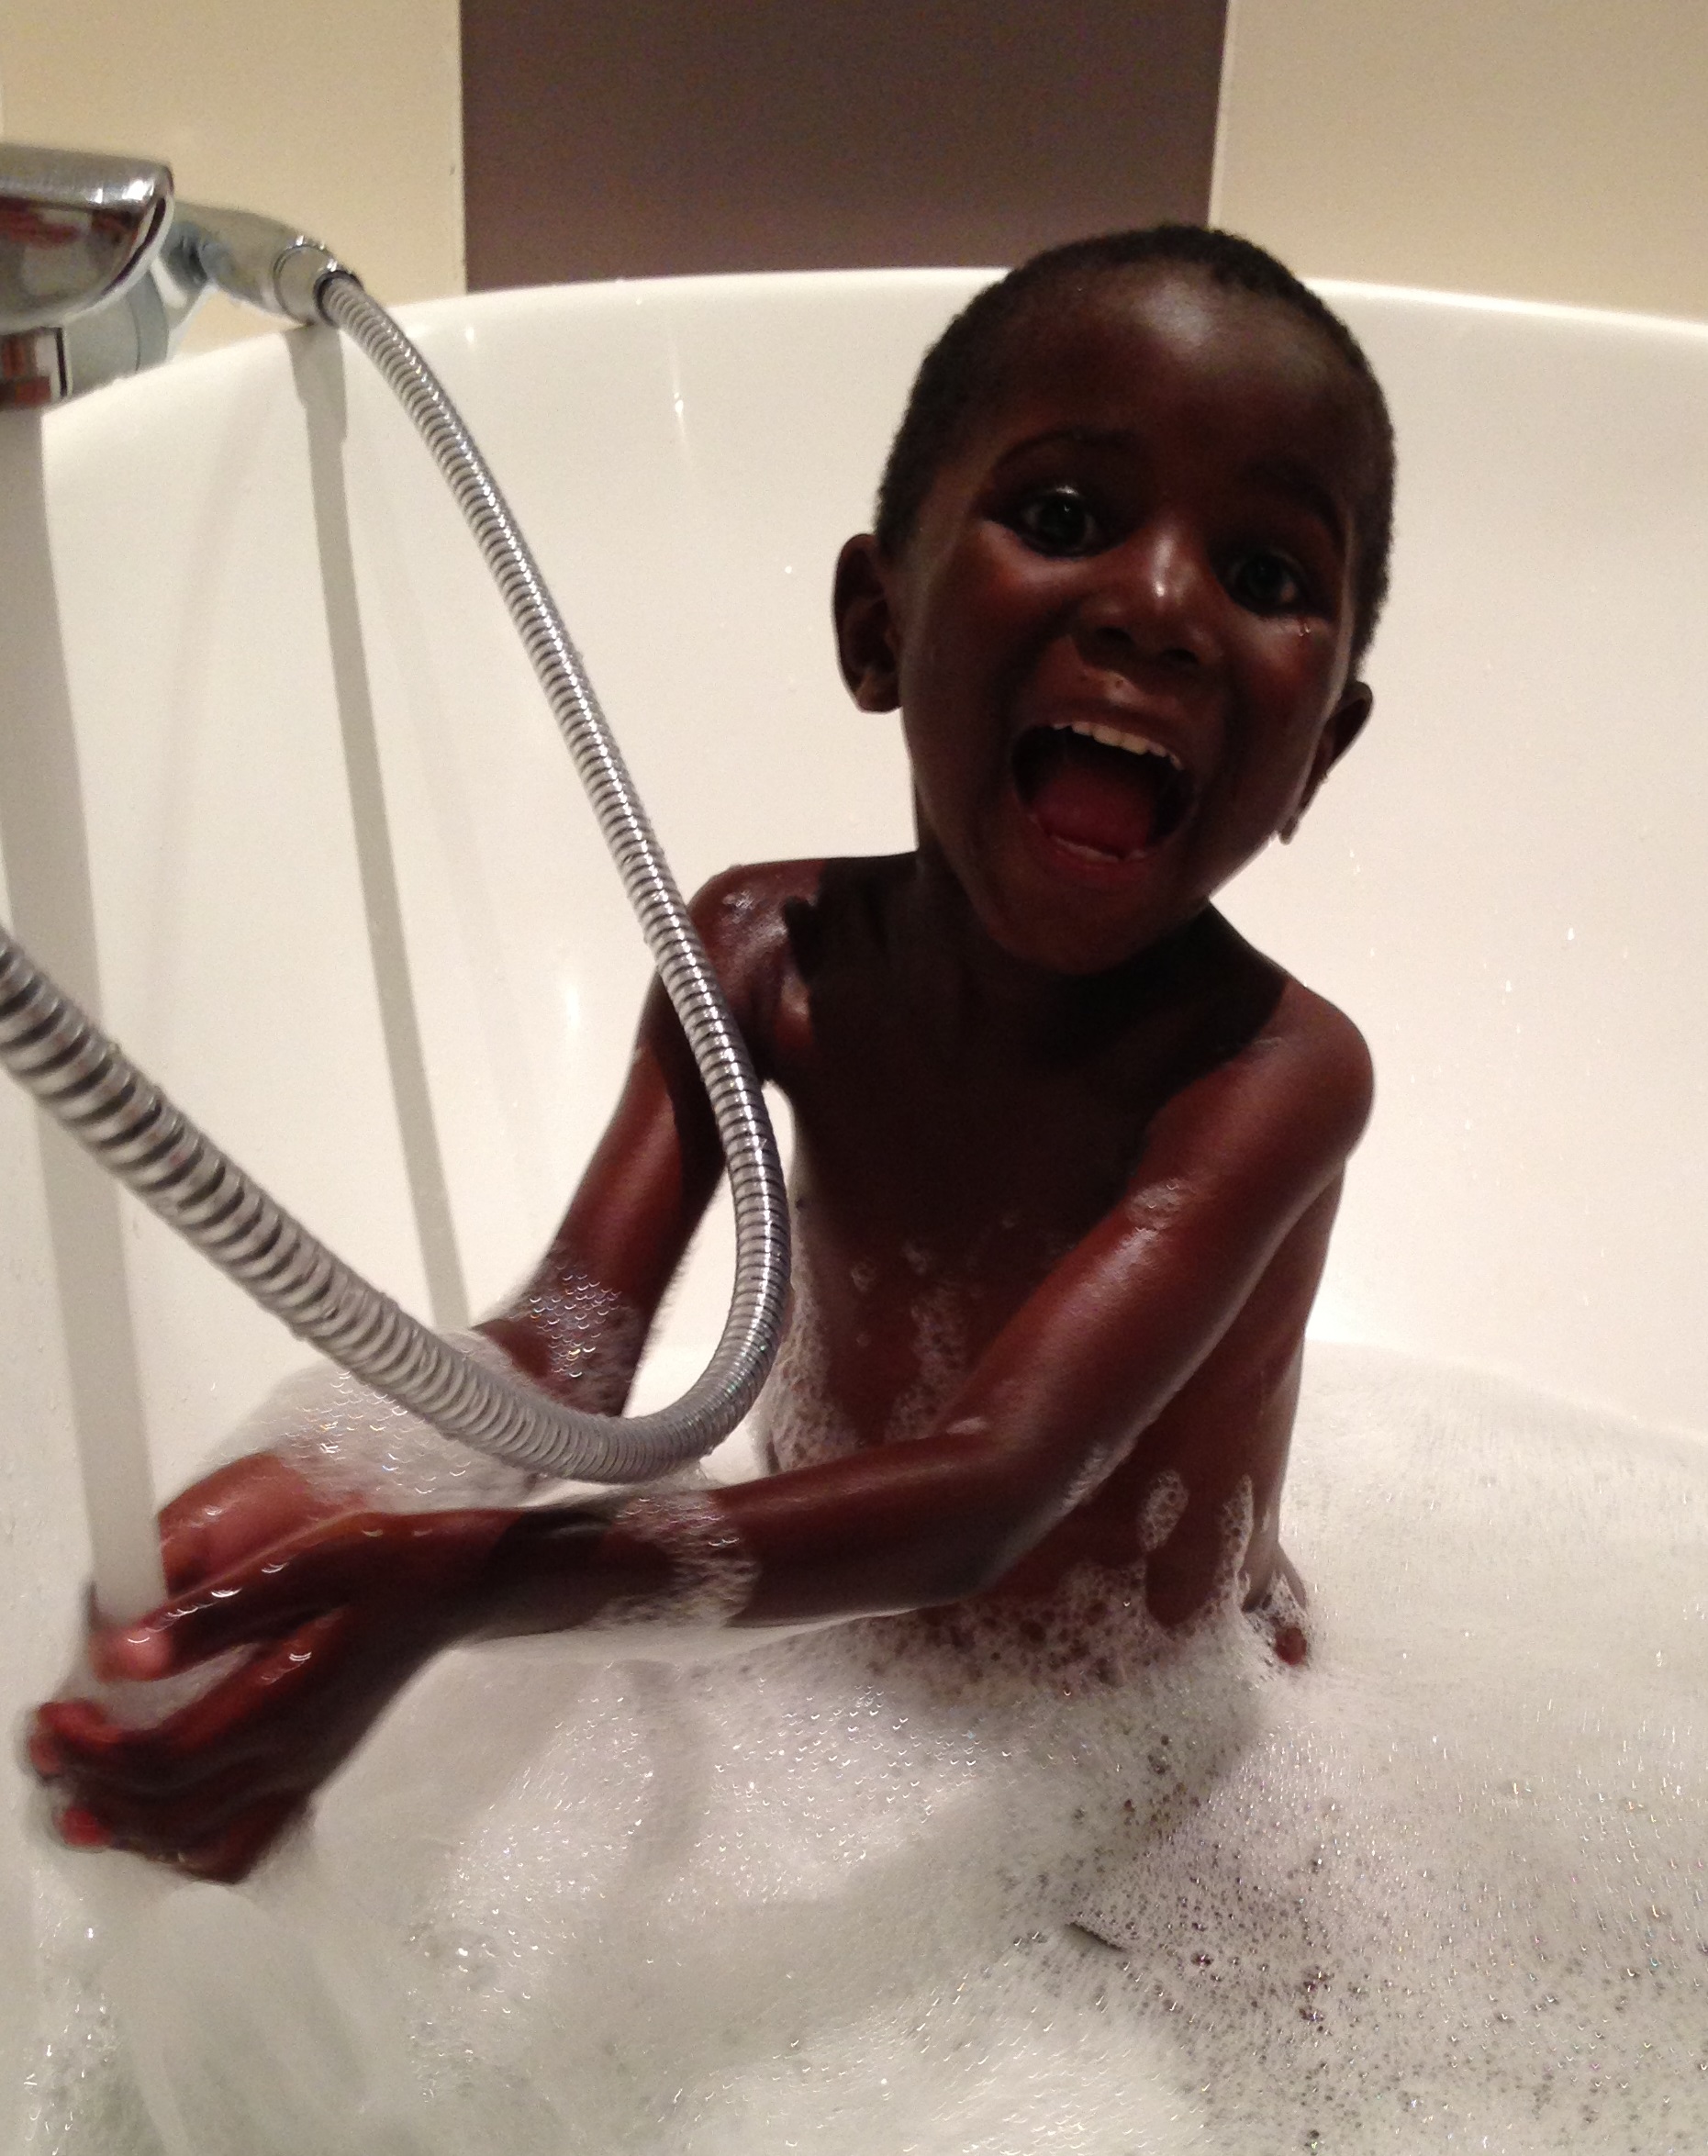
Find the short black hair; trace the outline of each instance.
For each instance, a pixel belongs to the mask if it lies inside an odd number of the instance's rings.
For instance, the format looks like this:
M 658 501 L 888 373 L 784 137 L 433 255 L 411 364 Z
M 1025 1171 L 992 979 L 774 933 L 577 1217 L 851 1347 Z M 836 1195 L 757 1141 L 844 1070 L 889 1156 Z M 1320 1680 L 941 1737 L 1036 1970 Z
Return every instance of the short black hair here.
M 996 392 L 1010 333 L 1045 297 L 1058 296 L 1068 304 L 1111 276 L 1159 264 L 1191 268 L 1219 285 L 1283 306 L 1316 332 L 1345 364 L 1369 441 L 1369 475 L 1356 510 L 1357 559 L 1355 568 L 1353 665 L 1367 650 L 1388 590 L 1395 468 L 1393 430 L 1385 397 L 1366 353 L 1344 321 L 1277 259 L 1251 241 L 1220 229 L 1187 224 L 1164 224 L 1075 241 L 1042 252 L 978 293 L 950 323 L 921 363 L 880 482 L 875 517 L 875 536 L 892 559 L 903 551 L 940 468 L 960 445 L 973 414 Z

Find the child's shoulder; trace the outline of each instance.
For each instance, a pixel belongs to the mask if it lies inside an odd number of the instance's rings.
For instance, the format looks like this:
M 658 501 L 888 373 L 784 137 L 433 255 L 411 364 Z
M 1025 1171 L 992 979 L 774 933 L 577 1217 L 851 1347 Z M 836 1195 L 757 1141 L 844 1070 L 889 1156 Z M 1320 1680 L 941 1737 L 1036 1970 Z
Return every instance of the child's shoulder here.
M 1368 1119 L 1374 1094 L 1373 1065 L 1368 1044 L 1356 1024 L 1333 1002 L 1235 937 L 1240 952 L 1273 984 L 1263 999 L 1263 1015 L 1210 1078 L 1211 1090 L 1239 1103 L 1234 1113 L 1253 1111 L 1288 1126 L 1301 1146 L 1343 1156 L 1356 1145 Z
M 786 966 L 804 936 L 830 915 L 860 915 L 876 906 L 906 869 L 911 855 L 804 858 L 731 866 L 709 879 L 695 895 L 690 910 L 709 953 L 728 985 L 732 986 L 754 971 Z
M 1325 1105 L 1355 1125 L 1354 1135 L 1362 1130 L 1374 1099 L 1373 1062 L 1365 1037 L 1355 1022 L 1335 1005 L 1288 974 L 1271 1019 L 1261 1038 L 1266 1046 L 1283 1055 L 1298 1065 L 1302 1075 L 1325 1096 Z
M 804 858 L 733 866 L 710 877 L 695 895 L 689 910 L 710 960 L 751 1042 L 769 1033 L 788 982 L 799 971 L 802 943 L 816 941 L 827 904 L 827 891 L 843 899 L 861 888 L 874 894 L 891 877 L 902 858 Z
M 787 961 L 790 913 L 815 900 L 827 864 L 823 859 L 802 859 L 732 866 L 709 878 L 694 896 L 689 911 L 727 992 L 736 999 L 759 978 L 774 973 Z
M 690 906 L 696 923 L 709 949 L 714 939 L 740 944 L 782 920 L 783 909 L 791 899 L 812 899 L 829 865 L 824 858 L 803 858 L 732 866 L 712 876 L 697 890 Z
M 693 919 L 752 1050 L 774 1078 L 773 1056 L 785 1053 L 786 1039 L 798 1049 L 810 1028 L 804 1021 L 808 986 L 829 967 L 844 979 L 862 981 L 869 993 L 885 978 L 891 952 L 890 899 L 910 870 L 911 854 L 883 856 L 810 857 L 731 866 L 708 880 L 692 900 Z

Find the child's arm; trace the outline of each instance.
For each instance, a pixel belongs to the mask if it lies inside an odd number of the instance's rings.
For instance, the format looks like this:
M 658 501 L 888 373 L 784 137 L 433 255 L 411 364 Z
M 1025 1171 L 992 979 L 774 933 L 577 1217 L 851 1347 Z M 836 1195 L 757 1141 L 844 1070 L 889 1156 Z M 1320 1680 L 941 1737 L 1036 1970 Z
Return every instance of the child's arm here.
M 661 989 L 655 983 L 648 996 L 621 1097 L 553 1243 L 508 1308 L 477 1326 L 531 1384 L 568 1404 L 598 1413 L 620 1413 L 626 1401 L 653 1318 L 717 1184 L 722 1164 L 717 1131 L 687 1044 Z M 352 1476 L 318 1481 L 294 1464 L 296 1451 L 284 1427 L 284 1454 L 258 1451 L 226 1462 L 173 1499 L 160 1514 L 167 1584 L 176 1593 L 313 1523 L 349 1514 L 362 1502 L 352 1491 L 363 1463 L 352 1460 Z M 696 901 L 697 912 L 715 921 L 721 877 Z
M 1351 1023 L 1308 992 L 1290 985 L 1263 1037 L 1181 1093 L 1157 1117 L 1127 1193 L 1056 1267 L 981 1357 L 925 1436 L 723 1491 L 714 1501 L 718 1525 L 752 1573 L 735 1624 L 759 1625 L 943 1604 L 995 1584 L 1151 1431 L 1236 1321 L 1251 1334 L 1225 1404 L 1212 1399 L 1193 1435 L 1200 1487 L 1188 1490 L 1189 1532 L 1214 1540 L 1219 1512 L 1250 1469 L 1249 1432 L 1238 1424 L 1270 1349 L 1276 1387 L 1285 1384 L 1318 1274 L 1345 1158 L 1362 1131 L 1371 1097 L 1368 1055 Z M 594 1533 L 568 1514 L 526 1513 L 499 1541 L 481 1591 L 489 1635 L 597 1623 L 610 1603 L 658 1595 L 669 1584 L 669 1527 L 645 1519 Z M 680 1542 L 691 1557 L 695 1521 L 686 1518 Z
M 381 1515 L 353 1510 L 351 1496 L 321 1488 L 278 1456 L 262 1452 L 228 1463 L 173 1499 L 162 1512 L 162 1554 L 173 1610 L 196 1605 L 215 1585 L 272 1564 L 276 1551 L 318 1547 L 321 1565 L 347 1572 L 349 1592 L 329 1597 L 311 1618 L 279 1620 L 246 1666 L 151 1731 L 122 1728 L 88 1700 L 59 1699 L 38 1712 L 28 1745 L 37 1772 L 57 1784 L 64 1838 L 87 1846 L 121 1845 L 179 1860 L 211 1877 L 239 1876 L 356 1743 L 385 1704 L 436 1648 L 468 1628 L 468 1581 L 516 1514 L 506 1511 Z M 625 1402 L 649 1325 L 715 1188 L 723 1165 L 716 1127 L 681 1026 L 656 983 L 649 994 L 620 1100 L 551 1247 L 511 1308 L 480 1326 L 533 1383 L 570 1403 L 616 1413 Z M 751 1039 L 753 1012 L 741 1006 L 767 951 L 722 899 L 731 878 L 718 878 L 695 902 L 696 920 Z M 95 1634 L 90 1652 L 98 1675 L 137 1675 L 177 1660 L 162 1633 Z
M 1112 1471 L 1278 1271 L 1315 1275 L 1339 1170 L 1368 1109 L 1368 1063 L 1354 1029 L 1304 991 L 1289 988 L 1262 1039 L 1179 1095 L 1158 1117 L 1127 1194 L 1060 1264 L 991 1345 L 926 1437 L 683 1502 L 649 1498 L 612 1523 L 570 1510 L 356 1518 L 311 1532 L 215 1581 L 103 1648 L 113 1673 L 157 1675 L 237 1643 L 262 1641 L 260 1660 L 217 1693 L 218 1712 L 186 1714 L 143 1738 L 95 1727 L 75 1704 L 49 1709 L 45 1726 L 93 1819 L 125 1842 L 215 1871 L 251 1860 L 240 1821 L 268 1822 L 268 1804 L 302 1803 L 419 1662 L 445 1641 L 621 1621 L 643 1614 L 701 1614 L 708 1590 L 729 1619 L 756 1625 L 943 1603 L 996 1582 L 1059 1521 L 1090 1478 Z M 659 1091 L 642 1079 L 655 1110 L 631 1131 L 648 1170 L 636 1201 L 679 1223 L 690 1187 L 658 1124 Z M 1238 1433 L 1208 1451 L 1204 1488 L 1187 1491 L 1190 1507 L 1217 1509 L 1239 1477 Z M 1289 1357 L 1298 1324 L 1278 1326 Z M 613 1154 L 598 1175 L 628 1172 Z

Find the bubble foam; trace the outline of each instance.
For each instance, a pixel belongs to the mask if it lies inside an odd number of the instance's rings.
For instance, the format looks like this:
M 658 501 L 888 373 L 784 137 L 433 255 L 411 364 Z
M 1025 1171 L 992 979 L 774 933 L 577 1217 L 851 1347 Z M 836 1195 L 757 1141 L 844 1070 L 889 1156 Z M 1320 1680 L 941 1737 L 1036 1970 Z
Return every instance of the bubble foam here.
M 730 1623 L 746 1607 L 758 1577 L 758 1564 L 714 1498 L 695 1488 L 642 1492 L 615 1512 L 613 1524 L 665 1556 L 670 1570 L 667 1583 L 653 1592 L 616 1598 L 600 1610 L 590 1629 L 603 1631 L 640 1625 L 717 1626 Z
M 1080 1575 L 1053 1609 L 876 1620 L 791 1638 L 690 1669 L 634 1660 L 592 1668 L 550 1639 L 445 1657 L 327 1795 L 314 1836 L 245 1891 L 340 1969 L 357 1921 L 385 1944 L 387 2012 L 407 2032 L 424 2104 L 407 2147 L 490 2153 L 884 2156 L 1272 2156 L 1474 2148 L 1509 2156 L 1658 2156 L 1702 2145 L 1708 2118 L 1708 1449 L 1475 1377 L 1345 1349 L 1312 1357 L 1286 1506 L 1287 1546 L 1312 1588 L 1311 1665 L 1282 1670 L 1229 1602 L 1183 1637 L 1156 1631 L 1133 1576 Z M 68 1918 L 49 1967 L 56 2012 L 83 2014 L 88 2072 L 76 2104 L 73 2040 L 32 2146 L 63 2156 L 152 2156 L 89 1958 Z
M 520 1504 L 539 1480 L 528 1471 L 440 1433 L 428 1423 L 332 1364 L 321 1360 L 283 1379 L 218 1448 L 209 1467 L 257 1452 L 273 1452 L 318 1489 L 371 1510 L 394 1513 Z M 450 1343 L 471 1359 L 512 1380 L 519 1375 L 508 1357 L 482 1334 L 449 1335 Z

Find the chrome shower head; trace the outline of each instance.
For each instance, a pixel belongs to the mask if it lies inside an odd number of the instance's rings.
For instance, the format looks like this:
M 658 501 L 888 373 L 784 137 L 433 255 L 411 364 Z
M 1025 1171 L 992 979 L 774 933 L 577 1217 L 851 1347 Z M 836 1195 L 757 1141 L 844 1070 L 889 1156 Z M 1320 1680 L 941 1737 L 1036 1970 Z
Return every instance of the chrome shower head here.
M 48 406 L 163 361 L 204 293 L 212 285 L 263 310 L 303 323 L 320 321 L 318 296 L 326 278 L 342 269 L 329 252 L 298 229 L 249 213 L 174 202 L 172 173 L 159 162 L 0 143 L 0 408 Z
M 57 328 L 117 295 L 146 268 L 171 222 L 173 178 L 165 165 L 140 160 L 0 143 L 0 336 Z
M 145 278 L 167 235 L 173 214 L 173 182 L 168 168 L 151 161 L 0 143 L 0 406 L 41 406 L 73 394 L 77 374 L 129 371 L 97 363 L 117 331 L 123 345 L 130 317 L 124 296 Z M 74 363 L 80 348 L 85 355 L 81 369 Z

